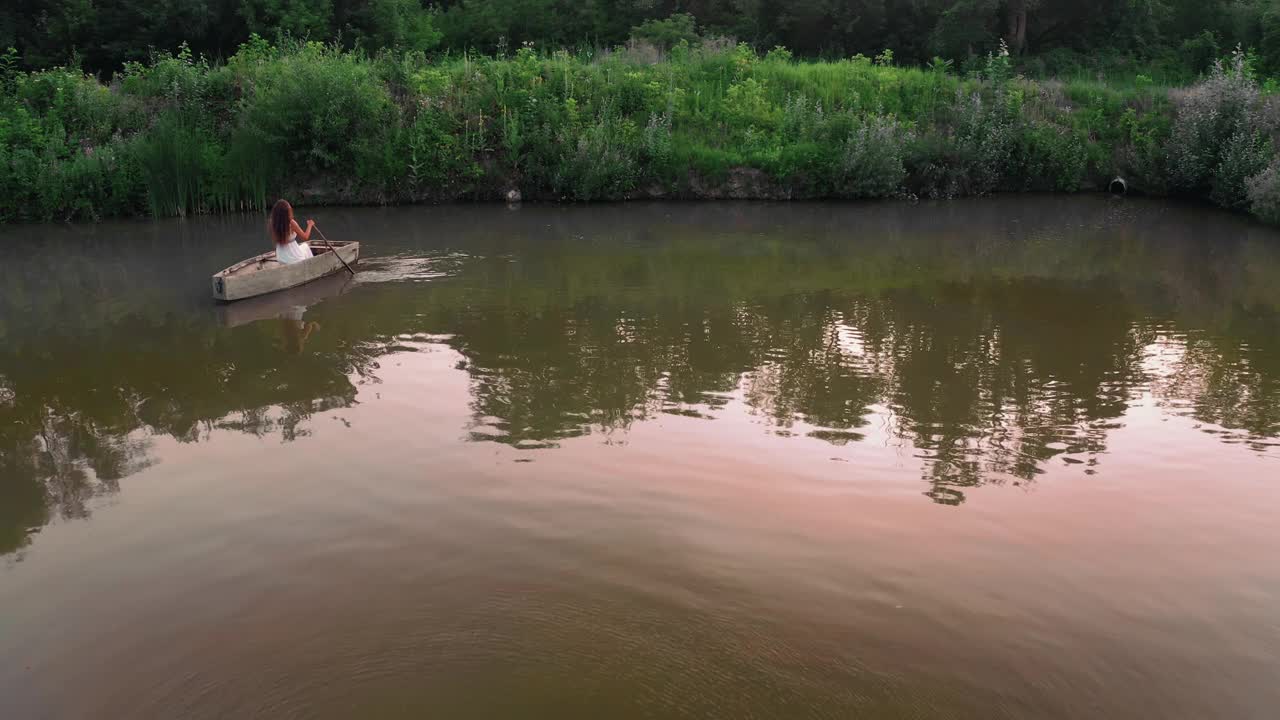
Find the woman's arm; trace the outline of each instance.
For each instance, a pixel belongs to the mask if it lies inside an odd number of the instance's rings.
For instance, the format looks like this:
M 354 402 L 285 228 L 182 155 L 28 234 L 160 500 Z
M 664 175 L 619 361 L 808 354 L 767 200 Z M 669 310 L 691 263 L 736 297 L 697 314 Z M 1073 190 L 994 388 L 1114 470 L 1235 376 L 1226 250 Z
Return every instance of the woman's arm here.
M 309 242 L 310 235 L 311 231 L 314 226 L 314 221 L 309 219 L 307 222 L 307 226 L 305 231 L 301 228 L 295 220 L 291 220 L 291 229 L 298 237 L 298 242 Z

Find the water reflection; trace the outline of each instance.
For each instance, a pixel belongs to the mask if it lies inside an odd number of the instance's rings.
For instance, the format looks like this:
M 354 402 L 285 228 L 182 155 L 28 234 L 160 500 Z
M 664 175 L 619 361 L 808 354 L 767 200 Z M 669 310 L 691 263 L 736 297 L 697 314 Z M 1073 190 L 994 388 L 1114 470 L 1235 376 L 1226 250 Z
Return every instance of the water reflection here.
M 355 282 L 340 275 L 291 295 L 211 311 L 203 292 L 206 274 L 257 247 L 257 219 L 100 227 L 81 231 L 29 227 L 5 249 L 0 269 L 0 554 L 17 550 L 51 517 L 82 517 L 93 495 L 117 490 L 120 479 L 153 463 L 154 436 L 196 443 L 223 429 L 286 442 L 306 433 L 312 416 L 351 405 L 388 355 L 444 344 L 462 356 L 455 370 L 469 376 L 472 420 L 465 437 L 533 450 L 562 447 L 566 440 L 669 415 L 713 420 L 726 413 L 750 413 L 770 432 L 846 446 L 881 431 L 916 458 L 927 495 L 940 504 L 961 504 L 965 489 L 987 483 L 1028 483 L 1054 466 L 1103 472 L 1109 434 L 1124 425 L 1130 404 L 1150 400 L 1168 414 L 1186 414 L 1241 451 L 1272 452 L 1280 430 L 1280 237 L 1233 217 L 1159 205 L 1068 199 L 1015 198 L 943 205 L 530 207 L 513 214 L 484 208 L 355 211 L 328 222 L 347 235 L 378 239 Z

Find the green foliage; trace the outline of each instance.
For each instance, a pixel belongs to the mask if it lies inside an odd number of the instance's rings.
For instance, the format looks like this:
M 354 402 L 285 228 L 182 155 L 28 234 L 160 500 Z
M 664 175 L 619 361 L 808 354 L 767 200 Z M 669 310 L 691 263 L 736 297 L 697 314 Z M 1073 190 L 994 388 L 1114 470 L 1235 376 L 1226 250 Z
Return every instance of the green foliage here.
M 998 86 L 1008 81 L 1012 75 L 1012 65 L 1007 47 L 1002 39 L 997 51 L 988 53 L 984 71 L 981 76 L 994 86 Z
M 775 63 L 790 63 L 794 58 L 793 52 L 782 46 L 776 46 L 768 51 L 765 58 L 766 62 Z
M 761 58 L 749 46 L 714 40 L 679 45 L 660 63 L 622 51 L 600 55 L 539 52 L 526 45 L 508 57 L 463 55 L 432 58 L 420 50 L 376 54 L 287 38 L 274 45 L 255 35 L 224 63 L 210 63 L 183 47 L 125 67 L 110 87 L 77 70 L 4 71 L 9 101 L 0 106 L 0 219 L 92 218 L 142 212 L 165 215 L 262 208 L 270 197 L 287 196 L 307 202 L 378 203 L 496 197 L 515 186 L 529 199 L 618 200 L 657 193 L 752 197 L 866 198 L 905 195 L 944 197 L 1021 190 L 1077 191 L 1121 173 L 1139 190 L 1188 192 L 1226 206 L 1271 214 L 1276 104 L 1262 92 L 1243 52 L 1189 89 L 1170 91 L 1149 78 L 1116 85 L 1084 77 L 1065 83 L 1015 77 L 1013 57 L 996 48 L 964 78 L 944 59 L 928 70 L 896 66 L 888 54 L 823 62 L 797 61 L 782 47 Z
M 250 32 L 265 36 L 281 34 L 307 38 L 325 38 L 333 20 L 333 0 L 239 0 L 238 12 Z
M 942 4 L 936 21 L 930 30 L 932 47 L 941 54 L 955 58 L 992 50 L 998 37 L 994 27 L 1000 3 L 995 0 L 957 0 Z
M 596 199 L 621 199 L 635 187 L 639 174 L 638 160 L 635 151 L 634 127 L 629 122 L 607 117 L 603 117 L 585 126 L 565 154 L 555 181 L 555 191 L 568 194 L 576 200 L 584 201 Z
M 207 212 L 218 208 L 211 203 L 220 149 L 207 131 L 190 118 L 188 113 L 175 110 L 165 113 L 142 139 L 137 140 L 135 150 L 148 192 L 148 199 L 152 213 L 156 215 L 184 215 L 190 212 Z
M 1280 13 L 1272 0 L 1096 0 L 1086 3 L 985 0 L 700 0 L 692 4 L 665 0 L 217 0 L 122 0 L 110 3 L 87 0 L 17 0 L 0 11 L 0 49 L 12 44 L 27 69 L 79 64 L 93 73 L 114 74 L 127 62 L 146 61 L 152 52 L 175 52 L 184 41 L 198 54 L 227 58 L 254 33 L 275 41 L 289 37 L 375 52 L 444 49 L 454 53 L 504 51 L 531 43 L 538 48 L 613 48 L 633 38 L 666 50 L 705 36 L 733 38 L 760 50 L 783 45 L 798 57 L 845 58 L 860 54 L 896 65 L 923 66 L 938 56 L 968 70 L 982 68 L 985 58 L 1007 41 L 1014 66 L 1036 77 L 1109 71 L 1137 61 L 1142 67 L 1162 66 L 1168 73 L 1190 76 L 1206 71 L 1225 49 L 1239 45 L 1258 50 L 1260 71 L 1273 73 L 1280 69 Z M 1021 24 L 1028 32 L 1010 31 Z
M 1017 112 L 1015 108 L 999 96 L 986 100 L 978 91 L 967 95 L 960 93 L 956 98 L 953 133 L 950 138 L 950 151 L 946 156 L 946 181 L 942 186 L 928 189 L 931 195 L 946 197 L 960 195 L 989 193 L 1000 187 L 1010 167 L 1015 149 Z
M 674 155 L 674 144 L 672 132 L 672 120 L 670 116 L 655 114 L 651 115 L 642 135 L 642 155 L 654 175 L 669 174 L 674 170 L 672 166 Z
M 1273 155 L 1271 141 L 1259 133 L 1247 131 L 1238 132 L 1226 141 L 1222 150 L 1221 158 L 1213 175 L 1211 183 L 1210 199 L 1219 206 L 1234 209 L 1247 209 L 1249 205 L 1247 186 L 1248 180 L 1262 172 L 1267 166 Z
M 435 14 L 422 6 L 418 0 L 370 0 L 354 15 L 356 35 L 362 46 L 374 49 L 385 48 L 413 51 L 426 51 L 438 47 L 444 35 L 435 26 Z
M 410 124 L 397 135 L 397 156 L 403 160 L 403 183 L 411 196 L 435 188 L 448 188 L 469 189 L 469 183 L 478 176 L 478 168 L 464 152 L 462 141 L 451 117 L 436 109 L 427 107 L 422 109 Z M 519 141 L 517 133 L 508 139 L 512 142 L 512 152 L 518 152 Z
M 1018 142 L 1011 159 L 1011 175 L 1022 183 L 1022 189 L 1072 192 L 1078 190 L 1088 175 L 1088 155 L 1086 149 L 1086 140 L 1072 130 L 1042 123 L 1030 123 L 1018 136 Z
M 1214 191 L 1220 198 L 1228 186 L 1239 189 L 1239 182 L 1231 181 L 1224 185 L 1215 180 L 1226 158 L 1234 164 L 1258 165 L 1258 161 L 1246 159 L 1260 148 L 1260 135 L 1264 133 L 1260 89 L 1247 71 L 1243 53 L 1237 52 L 1230 63 L 1215 62 L 1210 75 L 1183 93 L 1177 103 L 1169 160 L 1172 187 L 1187 192 L 1198 192 L 1212 185 L 1221 185 Z M 1244 170 L 1239 166 L 1225 170 L 1233 176 Z
M 1167 190 L 1168 180 L 1166 145 L 1170 129 L 1170 120 L 1162 113 L 1147 113 L 1140 116 L 1135 108 L 1126 108 L 1119 121 L 1120 137 L 1116 151 L 1116 163 L 1118 171 L 1149 192 L 1161 193 Z
M 1268 75 L 1275 75 L 1280 74 L 1280 7 L 1273 3 L 1266 3 L 1265 8 L 1259 19 L 1260 37 L 1257 39 L 1262 71 Z
M 0 53 L 0 97 L 11 95 L 14 89 L 18 73 L 18 56 L 15 48 L 9 47 Z
M 1194 72 L 1203 72 L 1209 70 L 1212 66 L 1221 56 L 1221 50 L 1217 35 L 1209 30 L 1205 30 L 1194 37 L 1185 40 L 1178 49 L 1178 53 Z
M 1274 224 L 1280 224 L 1280 159 L 1273 158 L 1263 171 L 1246 180 L 1246 190 L 1250 211 L 1264 221 Z
M 314 43 L 307 43 L 297 51 L 258 67 L 246 78 L 252 89 L 241 117 L 243 131 L 260 141 L 262 149 L 274 156 L 287 159 L 294 172 L 311 176 L 355 172 L 362 180 L 377 180 L 378 148 L 387 143 L 398 112 L 386 88 L 376 76 L 374 65 L 358 56 Z
M 911 134 L 893 118 L 873 117 L 858 125 L 845 140 L 837 160 L 833 182 L 836 194 L 841 197 L 868 198 L 886 197 L 899 192 L 906 173 L 903 161 L 904 147 Z
M 725 119 L 731 126 L 739 128 L 760 128 L 771 129 L 777 125 L 779 118 L 778 108 L 769 99 L 766 92 L 767 84 L 751 76 L 740 82 L 731 84 L 728 88 L 723 106 Z
M 647 42 L 663 49 L 669 49 L 683 42 L 691 44 L 696 43 L 699 37 L 694 16 L 688 13 L 676 13 L 665 19 L 660 20 L 650 19 L 632 29 L 631 38 L 635 40 Z

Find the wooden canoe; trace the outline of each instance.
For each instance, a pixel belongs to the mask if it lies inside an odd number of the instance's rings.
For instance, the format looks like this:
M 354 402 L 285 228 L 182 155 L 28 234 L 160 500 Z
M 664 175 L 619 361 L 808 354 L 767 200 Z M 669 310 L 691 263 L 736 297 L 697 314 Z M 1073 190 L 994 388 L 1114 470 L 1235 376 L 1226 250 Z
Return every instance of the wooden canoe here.
M 344 270 L 294 288 L 231 303 L 216 303 L 213 309 L 220 326 L 234 328 L 260 321 L 276 319 L 303 312 L 328 299 L 344 294 L 355 285 L 354 279 Z
M 332 242 L 333 253 L 327 246 L 312 244 L 313 257 L 293 264 L 284 264 L 277 262 L 274 250 L 248 259 L 229 267 L 212 276 L 212 291 L 215 299 L 228 302 L 254 297 L 298 286 L 335 273 L 346 271 L 339 257 L 351 266 L 358 261 L 360 246 L 358 242 Z

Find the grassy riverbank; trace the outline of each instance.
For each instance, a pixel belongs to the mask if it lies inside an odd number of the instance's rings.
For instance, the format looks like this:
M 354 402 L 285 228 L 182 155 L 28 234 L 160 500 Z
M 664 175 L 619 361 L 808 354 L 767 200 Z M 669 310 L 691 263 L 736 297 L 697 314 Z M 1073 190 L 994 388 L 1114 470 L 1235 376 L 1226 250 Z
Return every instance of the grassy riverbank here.
M 528 199 L 589 201 L 649 197 L 817 198 L 944 197 L 1022 190 L 1078 191 L 1099 188 L 1118 173 L 1140 191 L 1198 196 L 1275 221 L 1280 218 L 1280 175 L 1270 139 L 1280 115 L 1241 55 L 1186 89 L 1158 86 L 1142 75 L 1119 82 L 1030 80 L 1013 76 L 1007 57 L 991 56 L 980 71 L 961 76 L 942 64 L 926 68 L 895 67 L 891 55 L 826 62 L 797 62 L 781 49 L 762 57 L 743 46 L 710 43 L 676 49 L 661 59 L 640 49 L 590 55 L 542 54 L 526 48 L 504 58 L 462 56 L 431 60 L 421 53 L 364 55 L 312 43 L 274 46 L 255 38 L 224 63 L 211 64 L 186 53 L 128 66 L 108 84 L 63 68 L 23 74 L 0 66 L 0 220 L 89 219 L 143 214 L 166 215 L 258 209 L 280 194 L 304 204 L 417 202 L 499 198 L 516 188 Z

